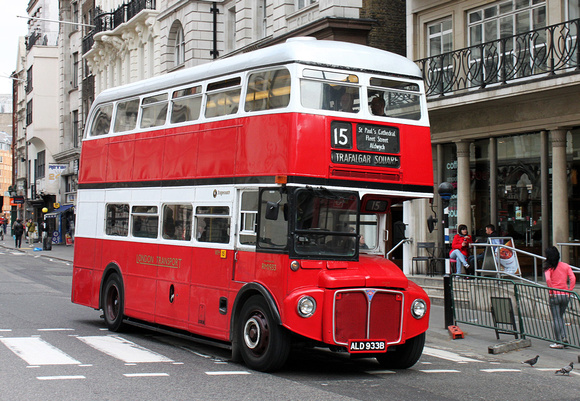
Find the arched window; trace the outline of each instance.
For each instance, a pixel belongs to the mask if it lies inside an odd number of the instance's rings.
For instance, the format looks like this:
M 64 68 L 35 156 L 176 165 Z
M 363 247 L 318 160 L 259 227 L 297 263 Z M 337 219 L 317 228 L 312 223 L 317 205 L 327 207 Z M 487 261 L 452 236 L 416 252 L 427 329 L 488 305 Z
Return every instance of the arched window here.
M 170 31 L 169 38 L 169 46 L 173 51 L 173 66 L 176 67 L 182 65 L 185 61 L 185 40 L 183 28 L 179 21 L 175 21 L 172 26 Z

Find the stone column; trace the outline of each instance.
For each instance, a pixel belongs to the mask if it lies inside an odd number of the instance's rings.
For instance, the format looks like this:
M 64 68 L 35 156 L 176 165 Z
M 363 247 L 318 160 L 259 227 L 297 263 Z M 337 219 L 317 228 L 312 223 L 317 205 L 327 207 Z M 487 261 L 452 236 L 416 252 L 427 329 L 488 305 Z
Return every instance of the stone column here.
M 569 239 L 569 223 L 568 200 L 566 165 L 566 138 L 567 130 L 563 129 L 551 130 L 552 154 L 552 218 L 553 224 L 552 228 L 553 236 L 553 245 L 560 243 L 566 243 Z M 561 260 L 568 261 L 564 253 Z
M 541 138 L 541 212 L 542 220 L 541 224 L 542 234 L 542 255 L 544 254 L 544 250 L 550 242 L 550 227 L 549 192 L 548 184 L 549 180 L 549 136 L 547 131 L 545 130 L 540 132 Z
M 497 186 L 498 176 L 497 171 L 498 171 L 497 148 L 497 142 L 496 138 L 490 138 L 489 147 L 490 175 L 489 181 L 490 187 L 490 216 L 490 220 L 488 224 L 492 224 L 498 228 L 498 212 L 497 203 L 498 195 Z
M 470 234 L 471 232 L 471 222 L 470 175 L 469 159 L 470 155 L 470 142 L 456 142 L 457 150 L 457 223 L 466 225 Z

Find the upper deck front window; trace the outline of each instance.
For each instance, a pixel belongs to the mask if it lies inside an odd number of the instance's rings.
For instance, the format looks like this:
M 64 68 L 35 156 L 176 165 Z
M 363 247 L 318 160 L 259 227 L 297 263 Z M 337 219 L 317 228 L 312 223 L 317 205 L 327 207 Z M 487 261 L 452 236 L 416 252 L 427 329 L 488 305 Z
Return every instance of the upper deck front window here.
M 371 115 L 414 120 L 421 120 L 421 97 L 419 93 L 419 85 L 412 83 L 382 78 L 370 78 L 370 86 L 367 90 L 369 109 Z
M 357 75 L 327 71 L 309 69 L 305 69 L 300 83 L 301 97 L 301 103 L 303 107 L 312 109 L 338 111 L 349 113 L 358 113 L 360 109 L 359 79 Z

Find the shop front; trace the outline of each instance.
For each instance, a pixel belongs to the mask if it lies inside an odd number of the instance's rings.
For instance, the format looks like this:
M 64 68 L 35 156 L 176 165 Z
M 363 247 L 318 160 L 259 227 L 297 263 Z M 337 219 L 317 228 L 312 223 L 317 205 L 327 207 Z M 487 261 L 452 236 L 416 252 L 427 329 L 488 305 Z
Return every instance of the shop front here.
M 48 234 L 52 237 L 52 244 L 63 244 L 71 245 L 74 238 L 74 223 L 75 219 L 74 210 L 74 205 L 70 204 L 68 205 L 63 205 L 56 209 L 48 213 L 46 213 L 44 217 L 46 221 Z

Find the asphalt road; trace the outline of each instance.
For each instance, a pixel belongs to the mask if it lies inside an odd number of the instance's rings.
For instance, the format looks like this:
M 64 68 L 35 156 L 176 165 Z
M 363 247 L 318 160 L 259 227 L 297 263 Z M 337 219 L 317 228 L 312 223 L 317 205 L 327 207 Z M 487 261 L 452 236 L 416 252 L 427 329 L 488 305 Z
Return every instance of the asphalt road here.
M 111 333 L 106 330 L 99 311 L 70 303 L 71 263 L 0 248 L 0 399 L 13 400 L 165 400 L 435 400 L 545 400 L 580 399 L 580 375 L 573 371 L 570 377 L 555 375 L 555 370 L 577 359 L 578 350 L 546 350 L 534 369 L 519 362 L 534 355 L 536 349 L 521 350 L 500 355 L 487 355 L 483 340 L 480 344 L 474 339 L 453 342 L 435 323 L 429 331 L 424 355 L 414 368 L 398 371 L 384 371 L 372 360 L 352 360 L 345 354 L 330 353 L 324 350 L 300 350 L 293 352 L 289 363 L 279 372 L 268 374 L 251 371 L 243 365 L 230 362 L 226 351 L 138 328 L 122 333 Z M 540 342 L 533 346 L 542 350 L 548 347 Z

